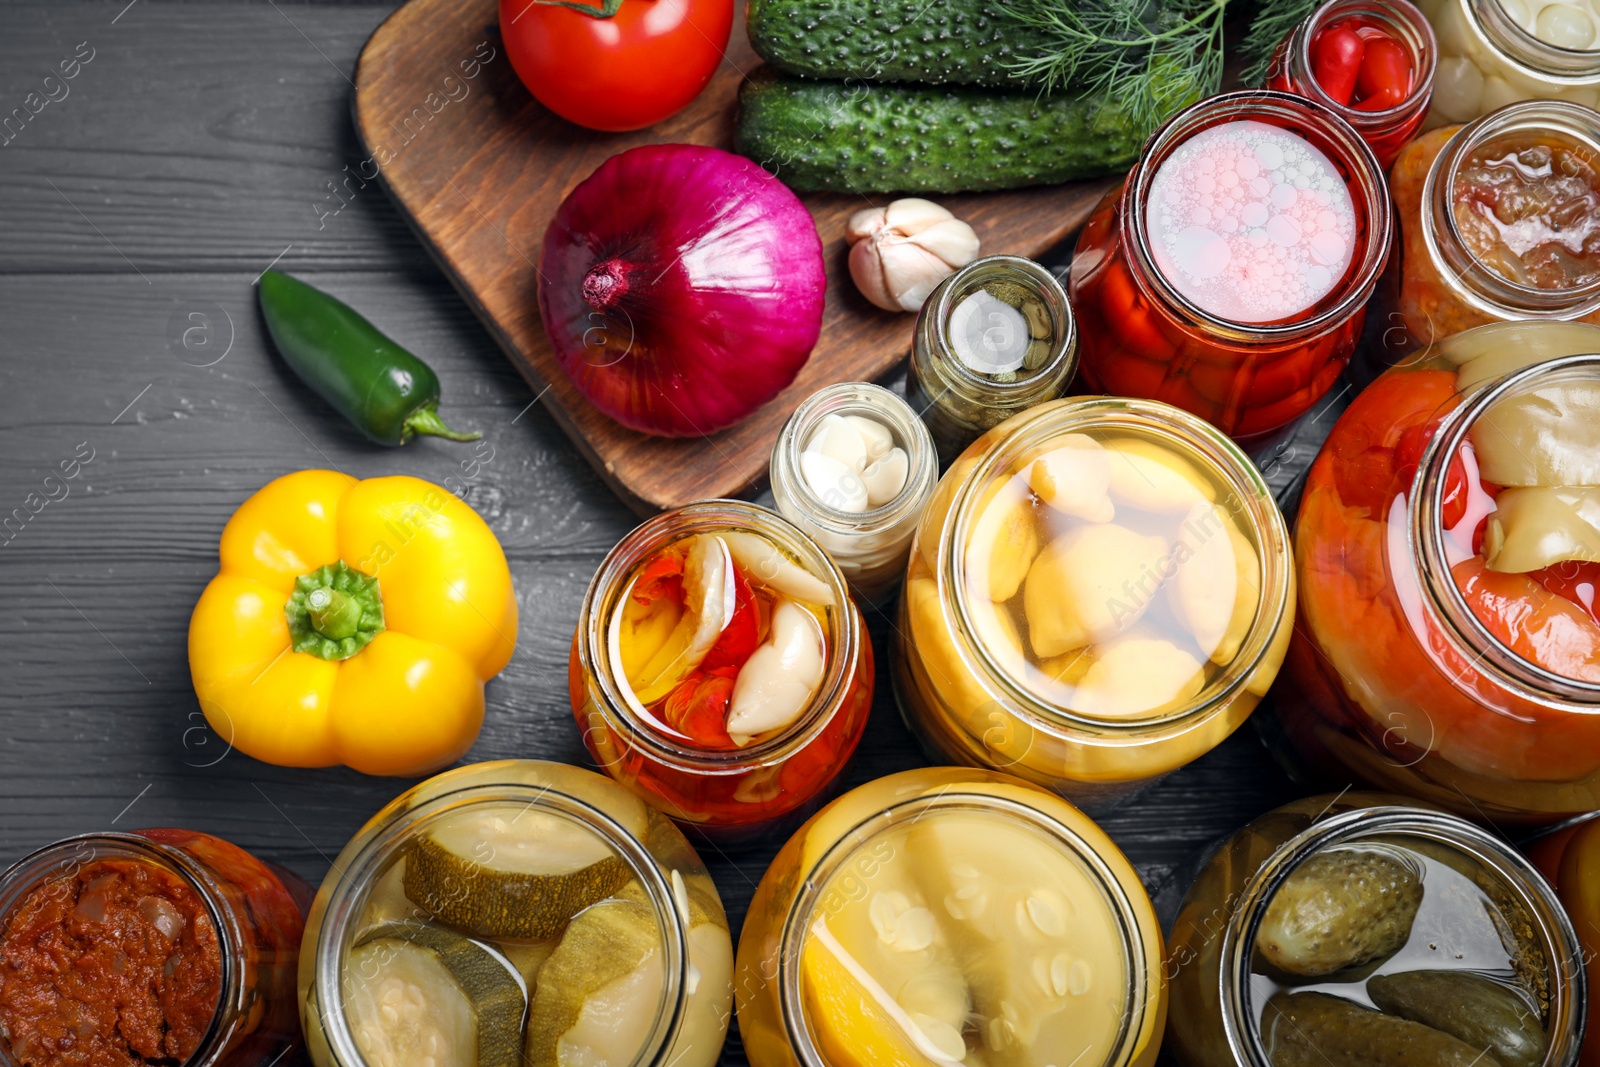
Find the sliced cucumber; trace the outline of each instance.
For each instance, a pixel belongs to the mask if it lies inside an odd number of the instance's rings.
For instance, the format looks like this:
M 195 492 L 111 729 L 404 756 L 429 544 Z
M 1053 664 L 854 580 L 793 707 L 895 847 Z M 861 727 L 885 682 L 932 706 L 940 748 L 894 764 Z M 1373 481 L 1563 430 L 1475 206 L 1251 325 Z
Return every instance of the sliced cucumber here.
M 393 923 L 376 928 L 351 951 L 343 976 L 345 1012 L 355 1041 L 367 1067 L 417 1067 L 428 1062 L 438 1067 L 517 1067 L 527 989 L 507 959 L 458 933 L 429 923 Z

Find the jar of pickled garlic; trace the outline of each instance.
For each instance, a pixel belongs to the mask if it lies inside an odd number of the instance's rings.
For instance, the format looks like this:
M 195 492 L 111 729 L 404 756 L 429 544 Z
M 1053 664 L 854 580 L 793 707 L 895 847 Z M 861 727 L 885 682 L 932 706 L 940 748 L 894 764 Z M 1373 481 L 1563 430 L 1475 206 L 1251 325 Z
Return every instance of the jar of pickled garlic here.
M 456 768 L 414 786 L 379 811 L 343 849 L 318 893 L 306 929 L 300 964 L 301 1021 L 315 1067 L 663 1067 L 708 1067 L 718 1061 L 731 1008 L 732 942 L 718 892 L 697 854 L 671 822 L 618 784 L 585 769 L 540 761 L 501 761 Z
M 1396 363 L 1413 351 L 1473 326 L 1513 320 L 1600 320 L 1600 229 L 1592 221 L 1600 212 L 1600 111 L 1558 101 L 1528 101 L 1504 109 L 1468 125 L 1432 130 L 1405 147 L 1390 176 L 1403 252 L 1391 263 L 1375 305 L 1375 331 L 1382 330 L 1374 356 L 1385 363 Z
M 824 803 L 860 739 L 873 698 L 874 668 L 870 641 L 841 571 L 815 541 L 773 512 L 743 501 L 719 500 L 693 504 L 652 518 L 624 538 L 602 562 L 586 593 L 569 665 L 570 702 L 587 748 L 604 771 L 702 839 L 736 846 L 787 830 Z
M 1066 293 L 1056 276 L 1034 261 L 1008 254 L 980 258 L 945 278 L 921 306 L 916 326 L 907 387 L 909 401 L 928 424 L 941 466 L 947 465 L 980 434 L 1028 407 L 1060 397 L 1071 384 L 1078 360 L 1078 326 Z
M 1600 327 L 1585 324 L 1505 323 L 1468 330 L 1432 347 L 1423 359 L 1388 372 L 1358 396 L 1334 427 L 1308 474 L 1295 535 L 1301 611 L 1275 709 L 1288 750 L 1341 781 L 1359 780 L 1494 823 L 1549 823 L 1600 808 L 1600 629 L 1594 592 L 1600 583 L 1600 355 Z
M 1268 73 L 1268 88 L 1309 98 L 1326 106 L 1356 130 L 1373 150 L 1381 167 L 1386 170 L 1424 121 L 1431 100 L 1437 53 L 1434 33 L 1426 18 L 1407 0 L 1329 0 L 1289 33 L 1274 54 Z
M 1514 102 L 1533 99 L 1557 99 L 1600 108 L 1600 11 L 1591 0 L 1415 0 L 1436 31 L 1439 53 L 1433 101 L 1426 127 L 1470 121 Z
M 875 384 L 854 382 L 831 385 L 813 394 L 794 412 L 776 440 L 770 466 L 772 490 L 778 512 L 817 541 L 834 560 L 855 594 L 871 604 L 881 602 L 893 593 L 901 581 L 916 524 L 938 478 L 938 458 L 928 428 L 903 398 Z
M 1100 397 L 1063 400 L 1025 412 L 984 435 L 947 471 L 923 517 L 909 563 L 892 668 L 900 711 L 934 760 L 1002 769 L 1086 803 L 1117 801 L 1217 746 L 1249 715 L 1276 675 L 1287 647 L 1295 597 L 1286 525 L 1258 471 L 1225 435 L 1199 418 L 1159 402 Z
M 1361 136 L 1324 104 L 1284 93 L 1247 91 L 1213 96 L 1181 112 L 1153 135 L 1123 185 L 1102 200 L 1079 237 L 1071 266 L 1070 294 L 1082 324 L 1082 381 L 1090 391 L 1160 400 L 1199 414 L 1245 444 L 1264 444 L 1324 396 L 1348 361 L 1360 336 L 1364 310 L 1387 258 L 1392 226 L 1389 200 L 1377 159 Z
M 252 1067 L 281 1059 L 300 1039 L 293 982 L 310 890 L 299 878 L 213 836 L 176 828 L 71 837 L 35 852 L 0 874 L 0 1063 L 12 1067 L 77 1067 L 81 1065 L 162 1063 L 185 1067 Z
M 758 886 L 740 937 L 736 981 L 739 1029 L 751 1067 L 998 1067 L 1021 1064 L 1074 1064 L 1078 1067 L 1149 1067 L 1156 1061 L 1166 1009 L 1159 925 L 1137 874 L 1111 840 L 1085 814 L 1049 792 L 1006 775 L 976 769 L 924 768 L 887 776 L 850 791 L 807 822 L 780 851 Z
M 1576 1063 L 1585 1007 L 1585 982 L 1574 928 L 1545 880 L 1504 840 L 1461 819 L 1380 793 L 1345 793 L 1300 800 L 1259 817 L 1212 852 L 1189 890 L 1174 925 L 1166 972 L 1172 989 L 1166 1045 L 1185 1067 L 1485 1067 L 1571 1067 Z

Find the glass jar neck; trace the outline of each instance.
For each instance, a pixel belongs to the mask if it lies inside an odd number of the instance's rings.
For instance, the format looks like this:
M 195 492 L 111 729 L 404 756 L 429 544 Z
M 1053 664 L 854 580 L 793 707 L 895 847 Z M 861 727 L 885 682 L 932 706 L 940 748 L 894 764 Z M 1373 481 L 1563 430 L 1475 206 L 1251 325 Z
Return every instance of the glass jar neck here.
M 608 727 L 624 735 L 630 747 L 665 765 L 704 775 L 741 775 L 754 767 L 776 765 L 808 744 L 827 726 L 831 713 L 850 690 L 864 633 L 842 573 L 817 543 L 778 514 L 746 501 L 714 500 L 695 503 L 655 517 L 628 534 L 602 562 L 586 593 L 575 640 L 583 681 Z M 694 746 L 669 734 L 636 704 L 611 652 L 610 628 L 614 614 L 622 609 L 630 578 L 639 566 L 666 545 L 693 534 L 712 534 L 729 529 L 750 531 L 774 543 L 831 588 L 834 602 L 827 612 L 827 662 L 823 678 L 809 707 L 788 727 L 772 737 L 740 749 L 715 751 Z
M 1437 60 L 1437 42 L 1429 21 L 1407 0 L 1332 0 L 1299 25 L 1291 36 L 1285 57 L 1291 80 L 1305 96 L 1324 106 L 1361 133 L 1374 136 L 1400 126 L 1429 106 Z M 1414 75 L 1412 93 L 1397 106 L 1383 111 L 1366 111 L 1341 103 L 1328 95 L 1315 76 L 1311 59 L 1311 47 L 1323 29 L 1333 23 L 1350 17 L 1381 26 L 1389 38 L 1406 48 Z
M 1323 104 L 1297 95 L 1268 90 L 1245 90 L 1210 97 L 1177 114 L 1149 139 L 1125 181 L 1117 209 L 1132 278 L 1145 296 L 1182 326 L 1236 345 L 1277 344 L 1314 337 L 1347 322 L 1369 299 L 1387 260 L 1393 225 L 1391 203 L 1383 173 L 1372 150 L 1356 130 Z M 1262 325 L 1236 322 L 1211 315 L 1181 295 L 1167 281 L 1155 263 L 1145 215 L 1153 183 L 1164 162 L 1178 147 L 1203 130 L 1237 121 L 1257 121 L 1294 131 L 1328 156 L 1347 181 L 1358 216 L 1357 249 L 1342 281 L 1302 318 L 1292 322 Z
M 1535 75 L 1586 82 L 1600 75 L 1600 51 L 1564 49 L 1544 42 L 1526 31 L 1513 20 L 1498 0 L 1459 0 L 1473 24 L 1489 44 L 1505 59 L 1526 68 Z
M 1454 816 L 1419 808 L 1394 806 L 1348 810 L 1325 817 L 1279 846 L 1239 892 L 1238 901 L 1221 937 L 1219 986 L 1225 1033 L 1235 1061 L 1243 1067 L 1272 1067 L 1258 1029 L 1250 979 L 1257 931 L 1273 897 L 1298 865 L 1313 855 L 1333 846 L 1375 839 L 1416 838 L 1457 851 L 1496 878 L 1533 921 L 1536 946 L 1544 953 L 1552 978 L 1547 1030 L 1551 1044 L 1545 1063 L 1566 1064 L 1574 1062 L 1586 1014 L 1586 998 L 1582 951 L 1570 919 L 1546 882 L 1516 850 L 1496 836 Z

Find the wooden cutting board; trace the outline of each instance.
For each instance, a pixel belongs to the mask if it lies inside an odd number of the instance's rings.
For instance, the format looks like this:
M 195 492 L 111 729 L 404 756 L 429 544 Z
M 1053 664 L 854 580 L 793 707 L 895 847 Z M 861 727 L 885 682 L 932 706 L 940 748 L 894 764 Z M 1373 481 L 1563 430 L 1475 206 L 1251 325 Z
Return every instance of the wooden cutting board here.
M 805 195 L 823 241 L 829 280 L 822 336 L 806 367 L 785 391 L 741 424 L 706 438 L 664 439 L 631 432 L 597 411 L 579 395 L 556 363 L 537 312 L 536 268 L 546 227 L 566 194 L 612 154 L 646 143 L 683 142 L 730 148 L 740 78 L 759 64 L 743 31 L 742 6 L 725 59 L 709 87 L 688 109 L 652 128 L 627 134 L 600 134 L 567 123 L 536 103 L 516 78 L 499 37 L 496 0 L 412 0 L 384 21 L 365 46 L 357 70 L 353 115 L 368 158 L 351 170 L 370 181 L 376 169 L 422 240 L 576 445 L 628 504 L 643 515 L 704 498 L 740 495 L 765 482 L 772 443 L 787 417 L 808 394 L 829 383 L 880 378 L 909 353 L 915 315 L 880 312 L 858 295 L 847 272 L 844 226 L 852 212 L 893 198 L 834 194 Z M 940 198 L 955 214 L 975 226 L 985 252 L 1038 256 L 1081 225 L 1111 179 L 1050 188 Z

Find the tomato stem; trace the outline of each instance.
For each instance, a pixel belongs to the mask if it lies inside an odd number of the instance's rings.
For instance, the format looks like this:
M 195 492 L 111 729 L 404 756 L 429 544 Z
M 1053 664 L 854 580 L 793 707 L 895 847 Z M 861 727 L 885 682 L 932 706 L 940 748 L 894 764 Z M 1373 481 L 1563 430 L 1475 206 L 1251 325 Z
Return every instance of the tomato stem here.
M 602 0 L 598 6 L 569 0 L 530 0 L 534 3 L 544 6 L 558 6 L 573 10 L 593 18 L 610 18 L 616 15 L 620 9 L 622 0 Z

